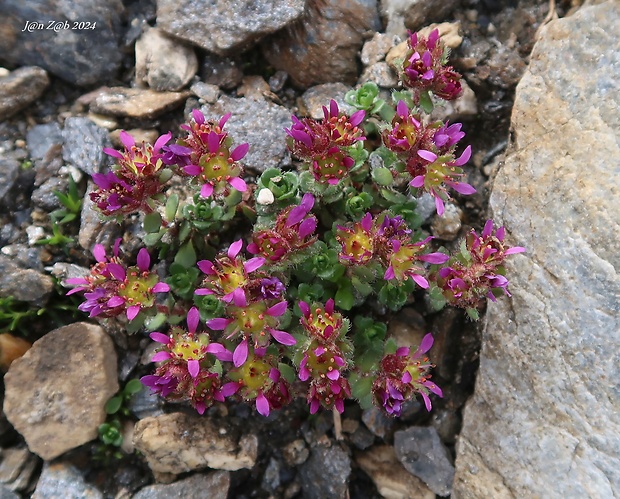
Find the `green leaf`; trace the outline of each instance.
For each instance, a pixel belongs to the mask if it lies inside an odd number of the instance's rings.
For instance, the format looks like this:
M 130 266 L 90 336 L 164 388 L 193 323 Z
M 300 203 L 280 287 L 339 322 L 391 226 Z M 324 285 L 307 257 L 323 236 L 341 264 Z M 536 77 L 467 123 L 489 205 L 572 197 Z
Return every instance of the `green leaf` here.
M 296 379 L 296 373 L 294 369 L 290 366 L 288 364 L 280 363 L 279 362 L 278 367 L 279 371 L 286 381 L 292 384 L 295 383 Z
M 353 288 L 351 282 L 347 279 L 342 279 L 338 282 L 339 286 L 335 296 L 335 304 L 340 308 L 344 310 L 350 310 L 354 306 L 355 302 L 355 298 L 353 292 Z
M 126 385 L 125 384 L 124 392 L 130 395 L 132 395 L 141 391 L 143 385 L 139 379 L 133 379 L 129 381 L 128 381 Z
M 148 246 L 150 247 L 154 246 L 160 241 L 164 234 L 164 230 L 159 232 L 146 234 L 143 239 L 144 243 Z
M 159 231 L 161 227 L 162 219 L 160 213 L 156 211 L 145 215 L 143 223 L 144 230 L 148 233 L 155 233 Z
M 166 322 L 167 318 L 166 314 L 162 313 L 159 313 L 154 316 L 150 318 L 145 322 L 145 326 L 148 331 L 156 331 L 160 329 Z
M 360 405 L 363 410 L 372 406 L 372 393 L 373 377 L 360 376 L 354 372 L 349 378 L 351 389 L 351 393 L 353 397 L 359 400 Z
M 186 268 L 193 267 L 196 263 L 197 259 L 195 251 L 192 242 L 190 240 L 180 248 L 175 257 L 174 262 L 179 264 Z
M 105 405 L 105 410 L 107 414 L 114 414 L 120 410 L 122 403 L 122 396 L 118 395 L 117 395 L 108 400 L 108 401 Z
M 176 194 L 170 194 L 165 206 L 165 216 L 166 220 L 170 222 L 174 221 L 178 209 L 179 203 L 179 196 Z
M 382 167 L 378 167 L 371 170 L 371 174 L 373 181 L 382 186 L 391 186 L 394 180 L 391 172 L 388 168 Z
M 425 113 L 430 114 L 433 110 L 434 106 L 432 100 L 428 91 L 422 91 L 424 92 L 420 92 L 419 99 L 420 106 Z

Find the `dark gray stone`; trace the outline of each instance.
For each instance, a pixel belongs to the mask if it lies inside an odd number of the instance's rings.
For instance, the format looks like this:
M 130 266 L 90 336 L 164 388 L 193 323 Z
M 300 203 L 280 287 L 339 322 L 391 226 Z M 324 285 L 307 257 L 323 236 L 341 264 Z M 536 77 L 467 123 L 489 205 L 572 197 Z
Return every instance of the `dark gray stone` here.
M 320 445 L 312 449 L 310 457 L 299 469 L 299 476 L 304 498 L 311 499 L 338 498 L 344 498 L 348 488 L 348 482 L 351 469 L 351 464 L 350 459 L 346 452 L 336 445 L 329 447 Z
M 120 65 L 122 55 L 118 45 L 123 7 L 121 0 L 84 0 L 72 2 L 61 2 L 53 0 L 4 0 L 0 20 L 0 53 L 5 61 L 13 65 L 36 65 L 69 82 L 81 86 L 88 85 L 113 77 Z M 89 22 L 95 29 L 74 29 L 74 22 L 78 28 L 80 22 Z M 33 22 L 40 23 L 41 25 L 26 24 Z
M 0 79 L 0 121 L 2 121 L 24 108 L 39 98 L 45 89 L 49 84 L 49 79 L 46 72 L 42 69 L 38 67 L 22 67 L 12 72 L 7 76 Z M 2 37 L 0 37 L 0 53 L 2 53 L 1 45 L 2 43 Z M 0 20 L 0 33 L 2 33 L 2 20 Z
M 202 79 L 205 83 L 215 85 L 223 89 L 228 90 L 233 89 L 240 85 L 243 78 L 243 72 L 240 66 L 241 62 L 233 58 L 223 57 L 213 54 L 207 54 L 203 60 L 200 74 Z
M 395 421 L 394 418 L 388 416 L 381 410 L 373 406 L 364 410 L 362 414 L 362 420 L 368 429 L 375 435 L 385 439 L 393 430 Z
M 182 498 L 197 498 L 202 497 L 212 499 L 227 499 L 230 483 L 230 473 L 226 471 L 217 471 L 207 474 L 196 474 L 189 477 L 170 484 L 163 484 L 151 485 L 143 488 L 131 497 L 133 499 L 159 499 Z
M 27 132 L 26 138 L 28 151 L 31 159 L 36 160 L 41 160 L 45 158 L 48 152 L 53 146 L 62 145 L 63 141 L 63 135 L 59 124 L 55 122 L 46 124 L 36 125 Z
M 189 41 L 202 48 L 220 55 L 226 55 L 246 48 L 264 36 L 275 32 L 299 18 L 304 12 L 305 0 L 158 0 L 157 17 L 157 26 L 175 37 Z
M 44 182 L 44 183 L 33 191 L 31 197 L 33 204 L 45 210 L 50 211 L 61 207 L 61 204 L 58 198 L 55 194 L 55 192 L 59 192 L 63 193 L 67 191 L 68 181 L 58 177 L 52 177 Z
M 13 187 L 18 178 L 20 170 L 20 166 L 19 162 L 12 158 L 8 157 L 0 158 L 0 204 L 6 204 L 7 196 Z
M 79 117 L 69 117 L 65 122 L 63 132 L 64 143 L 62 151 L 63 159 L 89 175 L 100 172 L 107 159 L 107 155 L 102 151 L 103 147 L 110 146 L 108 139 L 108 134 L 106 130 L 98 126 L 87 118 Z
M 394 445 L 397 458 L 409 472 L 424 481 L 433 492 L 441 496 L 446 496 L 450 494 L 454 475 L 454 467 L 448 457 L 449 453 L 447 449 L 442 443 L 435 428 L 429 427 L 412 427 L 406 430 L 394 432 Z
M 245 98 L 231 98 L 223 96 L 214 104 L 204 106 L 200 109 L 208 119 L 218 120 L 225 114 L 229 112 L 233 113 L 226 125 L 226 129 L 237 145 L 246 142 L 250 144 L 249 152 L 241 161 L 245 164 L 259 171 L 278 166 L 286 160 L 287 156 L 284 127 L 290 127 L 291 123 L 290 113 L 286 108 L 265 100 L 257 100 Z
M 53 288 L 53 280 L 48 276 L 34 270 L 21 268 L 10 258 L 0 253 L 0 297 L 7 297 L 11 296 L 16 300 L 29 302 L 39 306 L 44 305 L 47 301 Z

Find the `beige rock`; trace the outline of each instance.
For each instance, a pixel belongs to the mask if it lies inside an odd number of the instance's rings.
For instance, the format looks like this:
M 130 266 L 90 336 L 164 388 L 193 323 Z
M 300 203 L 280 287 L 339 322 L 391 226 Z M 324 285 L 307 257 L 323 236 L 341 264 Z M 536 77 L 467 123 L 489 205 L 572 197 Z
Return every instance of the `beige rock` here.
M 420 479 L 410 474 L 402 465 L 397 458 L 392 446 L 385 445 L 373 447 L 367 451 L 355 454 L 355 462 L 368 474 L 375 484 L 380 494 L 386 499 L 434 499 L 435 495 Z
M 108 399 L 118 391 L 116 355 L 112 341 L 99 326 L 81 322 L 62 327 L 52 331 L 34 343 L 31 349 L 22 357 L 13 362 L 4 379 L 6 390 L 4 404 L 4 412 L 17 431 L 24 436 L 30 450 L 46 460 L 50 460 L 97 437 L 97 429 L 106 419 L 104 406 Z
M 618 168 L 620 127 L 620 86 L 617 76 L 620 71 L 620 3 L 613 1 L 582 9 L 573 15 L 547 24 L 532 52 L 530 65 L 517 87 L 512 119 L 513 142 L 495 180 L 489 204 L 495 223 L 505 226 L 509 243 L 527 248 L 527 252 L 510 258 L 506 264 L 512 298 L 505 297 L 488 306 L 475 393 L 464 411 L 463 429 L 457 446 L 456 474 L 452 498 L 531 497 L 559 498 L 612 497 L 620 496 L 620 400 L 618 393 L 620 362 L 620 177 Z
M 258 450 L 258 438 L 254 435 L 236 435 L 233 430 L 222 422 L 217 422 L 209 418 L 181 413 L 174 413 L 142 419 L 136 424 L 134 436 L 134 445 L 145 457 L 152 471 L 178 474 L 206 467 L 231 471 L 253 467 L 256 461 Z
M 178 91 L 188 84 L 198 69 L 198 59 L 193 49 L 168 36 L 157 28 L 148 28 L 135 43 L 136 63 L 136 81 L 147 85 L 152 89 L 158 91 Z
M 438 29 L 442 41 L 445 46 L 451 49 L 455 49 L 461 45 L 463 39 L 460 33 L 460 22 L 455 22 L 451 23 L 447 22 L 435 23 L 419 30 L 419 33 L 427 38 L 434 29 Z
M 49 79 L 45 70 L 35 66 L 26 66 L 17 69 L 5 76 L 0 78 L 0 122 L 29 105 L 41 96 L 45 89 L 49 84 Z
M 105 115 L 118 116 L 122 116 L 141 119 L 147 119 L 155 117 L 181 105 L 190 94 L 189 92 L 159 92 L 149 89 L 130 88 L 120 87 L 112 87 L 101 90 L 91 104 L 90 109 L 93 112 Z

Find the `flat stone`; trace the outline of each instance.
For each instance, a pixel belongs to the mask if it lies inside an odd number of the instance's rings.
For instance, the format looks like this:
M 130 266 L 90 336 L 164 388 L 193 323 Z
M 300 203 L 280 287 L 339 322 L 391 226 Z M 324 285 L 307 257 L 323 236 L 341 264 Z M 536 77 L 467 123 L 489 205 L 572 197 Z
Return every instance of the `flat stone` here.
M 83 199 L 82 208 L 80 219 L 80 229 L 78 235 L 78 243 L 85 250 L 92 251 L 95 244 L 99 243 L 109 248 L 113 247 L 115 240 L 122 236 L 121 226 L 114 221 L 104 221 L 90 197 L 90 193 L 95 189 L 95 185 L 90 179 L 87 185 L 87 189 Z
M 371 39 L 365 42 L 362 48 L 360 56 L 361 62 L 366 66 L 368 66 L 384 60 L 386 55 L 393 46 L 397 45 L 400 41 L 400 38 L 383 33 L 375 33 Z
M 81 117 L 70 117 L 65 120 L 62 136 L 64 143 L 62 149 L 63 160 L 89 175 L 100 172 L 107 159 L 107 155 L 103 152 L 103 148 L 109 146 L 108 133 L 105 129 L 100 127 L 87 118 Z
M 22 357 L 14 361 L 4 378 L 6 387 L 4 410 L 7 418 L 25 439 L 30 450 L 45 460 L 50 460 L 97 437 L 97 429 L 106 419 L 104 406 L 108 399 L 118 391 L 116 367 L 116 355 L 112 341 L 99 326 L 81 322 L 62 327 L 52 331 L 34 343 L 31 349 Z
M 182 498 L 194 498 L 203 497 L 211 499 L 227 499 L 230 485 L 230 473 L 226 471 L 216 471 L 208 474 L 196 474 L 184 479 L 175 482 L 171 484 L 161 484 L 151 485 L 143 488 L 133 495 L 131 499 L 159 499 Z
M 372 82 L 383 88 L 395 88 L 398 84 L 398 77 L 396 73 L 388 63 L 381 61 L 368 66 L 362 73 L 358 81 L 359 85 L 368 82 Z
M 101 80 L 113 77 L 120 66 L 122 55 L 119 46 L 123 8 L 122 0 L 86 0 L 61 2 L 54 0 L 5 0 L 2 6 L 3 14 L 0 20 L 0 50 L 3 60 L 13 65 L 33 65 L 41 67 L 58 77 L 75 85 L 85 86 L 94 84 Z
M 14 259 L 0 253 L 0 297 L 7 297 L 12 296 L 15 300 L 24 301 L 41 306 L 46 303 L 50 295 L 54 285 L 53 280 L 48 276 L 42 273 L 32 269 L 25 269 L 18 266 Z
M 94 112 L 106 115 L 127 117 L 141 119 L 149 119 L 153 118 L 182 105 L 186 98 L 191 94 L 188 92 L 160 92 L 150 89 L 146 89 L 119 87 L 107 87 L 102 89 L 94 100 L 91 105 L 90 110 Z
M 67 463 L 58 462 L 53 464 L 47 463 L 45 464 L 35 490 L 31 499 L 103 499 L 103 493 L 93 486 L 85 482 L 83 475 L 78 469 Z
M 433 220 L 431 226 L 431 231 L 434 237 L 446 241 L 453 241 L 458 235 L 462 225 L 463 212 L 458 206 L 452 203 L 447 203 L 445 206 L 445 213 L 441 216 L 437 215 L 433 217 Z
M 8 195 L 18 178 L 20 170 L 20 165 L 18 161 L 10 157 L 8 158 L 0 158 L 0 204 L 6 204 L 2 202 L 8 199 Z
M 300 17 L 304 13 L 305 0 L 161 0 L 157 1 L 157 24 L 159 28 L 174 36 L 187 41 L 216 54 L 225 55 L 245 49 L 263 37 L 279 30 Z
M 327 83 L 311 87 L 304 92 L 300 98 L 300 110 L 301 114 L 306 115 L 314 119 L 324 119 L 323 107 L 329 108 L 329 104 L 332 99 L 336 101 L 341 111 L 353 113 L 358 110 L 346 104 L 344 99 L 347 92 L 352 89 L 351 86 L 338 82 L 334 83 Z
M 246 142 L 250 144 L 250 149 L 241 162 L 259 171 L 280 165 L 286 158 L 287 152 L 284 128 L 291 126 L 291 116 L 289 110 L 270 101 L 245 98 L 232 98 L 223 95 L 215 104 L 202 106 L 201 110 L 208 119 L 219 120 L 225 114 L 231 111 L 232 115 L 226 124 L 226 128 L 237 145 Z
M 49 84 L 49 79 L 45 70 L 39 67 L 25 66 L 17 69 L 11 72 L 8 76 L 0 77 L 0 121 L 4 120 L 21 110 L 38 99 L 42 94 Z
M 169 37 L 157 28 L 147 28 L 136 42 L 135 48 L 136 60 L 136 81 L 146 84 L 152 89 L 158 91 L 177 91 L 186 86 L 196 73 L 198 69 L 198 59 L 193 49 L 182 43 Z
M 376 0 L 326 0 L 319 2 L 311 2 L 300 20 L 276 34 L 263 44 L 263 52 L 268 61 L 277 69 L 286 71 L 297 86 L 305 88 L 318 84 L 333 82 L 355 83 L 358 77 L 357 58 L 364 41 L 364 33 L 368 31 L 379 31 L 381 26 Z
M 258 441 L 256 436 L 251 434 L 239 435 L 231 428 L 223 422 L 217 422 L 210 418 L 179 413 L 174 413 L 142 419 L 136 423 L 134 435 L 134 445 L 145 457 L 150 468 L 153 472 L 178 474 L 207 467 L 231 471 L 253 467 L 256 461 L 258 450 Z
M 387 20 L 387 24 L 385 32 L 390 35 L 395 35 L 404 40 L 407 35 L 407 30 L 416 31 L 430 23 L 442 20 L 448 17 L 453 10 L 458 6 L 459 0 L 380 0 L 380 8 L 382 16 Z
M 0 483 L 15 491 L 26 489 L 31 479 L 36 467 L 39 466 L 40 460 L 25 447 L 9 447 L 11 448 L 2 449 L 0 467 Z M 1 491 L 0 492 L 0 498 L 4 498 Z
M 435 494 L 423 481 L 407 472 L 397 458 L 393 446 L 384 445 L 372 447 L 368 451 L 356 453 L 355 458 L 356 463 L 370 476 L 381 496 L 387 499 L 435 499 Z
M 495 180 L 489 206 L 497 225 L 505 225 L 509 243 L 527 248 L 527 252 L 510 258 L 506 264 L 512 298 L 505 297 L 488 306 L 475 393 L 464 412 L 463 430 L 459 438 L 453 498 L 544 496 L 550 498 L 610 497 L 620 496 L 620 395 L 617 384 L 620 373 L 620 179 L 617 160 L 620 156 L 620 115 L 616 109 L 620 98 L 620 83 L 616 75 L 620 72 L 620 5 L 613 1 L 583 8 L 571 16 L 550 22 L 542 31 L 531 55 L 530 66 L 518 85 L 512 119 L 513 141 Z
M 59 124 L 55 122 L 51 123 L 36 125 L 29 130 L 26 135 L 26 139 L 28 151 L 30 158 L 34 160 L 43 160 L 53 146 L 63 145 L 63 138 L 62 131 Z
M 206 84 L 215 85 L 222 89 L 230 90 L 236 88 L 241 82 L 244 76 L 241 68 L 242 62 L 240 59 L 232 57 L 222 57 L 215 54 L 206 54 L 203 60 L 200 73 L 202 79 Z
M 351 464 L 349 456 L 346 452 L 336 445 L 329 447 L 323 445 L 319 445 L 311 450 L 310 458 L 299 468 L 299 476 L 304 498 L 312 499 L 339 498 L 345 497 L 348 489 L 348 482 L 351 471 Z
M 454 467 L 448 457 L 449 453 L 447 449 L 441 442 L 435 428 L 429 427 L 411 427 L 406 430 L 394 432 L 394 445 L 396 456 L 408 472 L 424 481 L 429 488 L 437 495 L 446 496 L 450 494 L 454 475 Z

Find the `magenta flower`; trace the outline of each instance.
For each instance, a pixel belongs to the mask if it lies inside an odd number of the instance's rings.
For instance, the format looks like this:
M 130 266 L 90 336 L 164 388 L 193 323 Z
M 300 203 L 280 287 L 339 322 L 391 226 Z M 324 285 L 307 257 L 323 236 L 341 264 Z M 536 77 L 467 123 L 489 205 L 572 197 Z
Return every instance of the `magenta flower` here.
M 431 348 L 434 341 L 433 336 L 429 333 L 423 339 L 418 349 L 411 356 L 409 347 L 399 348 L 395 354 L 385 355 L 380 364 L 379 374 L 373 384 L 372 391 L 375 403 L 381 407 L 390 415 L 398 417 L 401 413 L 403 404 L 416 393 L 421 394 L 428 412 L 432 407 L 430 392 L 443 397 L 441 389 L 431 381 L 429 372 L 432 366 L 429 360 L 425 355 Z
M 124 152 L 104 147 L 104 152 L 116 159 L 116 165 L 107 174 L 97 173 L 93 174 L 92 178 L 98 188 L 90 194 L 92 200 L 103 214 L 107 216 L 123 215 L 140 211 L 147 213 L 152 212 L 154 204 L 171 175 L 170 171 L 165 171 L 165 165 L 162 159 L 162 148 L 172 138 L 170 133 L 160 136 L 153 146 L 144 143 L 137 147 L 134 138 L 123 130 L 119 136 L 124 147 Z
M 345 378 L 341 377 L 335 380 L 324 377 L 315 379 L 311 382 L 307 396 L 307 400 L 310 407 L 310 413 L 315 414 L 322 405 L 326 409 L 335 408 L 341 415 L 344 411 L 344 400 L 351 397 L 351 391 L 349 383 Z
M 90 275 L 83 278 L 65 280 L 67 284 L 79 285 L 68 293 L 84 292 L 86 301 L 79 306 L 79 310 L 89 313 L 90 317 L 100 316 L 107 317 L 118 316 L 124 311 L 131 322 L 141 310 L 152 308 L 155 304 L 155 293 L 168 292 L 170 288 L 166 283 L 160 282 L 156 273 L 149 271 L 150 265 L 150 257 L 146 249 L 141 249 L 138 254 L 136 266 L 125 268 L 120 262 L 118 255 L 120 238 L 114 246 L 113 256 L 108 260 L 102 245 L 96 245 L 93 252 L 98 263 L 92 267 Z
M 179 140 L 178 144 L 169 146 L 166 151 L 165 162 L 177 164 L 185 174 L 195 178 L 201 186 L 200 193 L 202 197 L 207 198 L 213 195 L 224 196 L 228 195 L 230 186 L 238 191 L 243 192 L 247 190 L 247 185 L 241 177 L 242 169 L 238 162 L 245 157 L 249 149 L 249 144 L 245 143 L 232 149 L 232 140 L 224 130 L 224 126 L 231 114 L 227 114 L 217 122 L 207 121 L 200 110 L 193 110 L 193 121 L 180 127 L 188 132 L 187 138 Z
M 395 280 L 401 283 L 410 278 L 422 288 L 426 289 L 430 286 L 427 280 L 422 274 L 425 273 L 424 268 L 417 262 L 424 262 L 432 264 L 441 264 L 446 262 L 450 256 L 440 253 L 422 253 L 433 236 L 430 236 L 422 241 L 415 243 L 404 243 L 397 239 L 391 239 L 392 250 L 387 258 L 389 265 L 384 275 L 384 280 Z
M 462 90 L 460 82 L 461 76 L 444 63 L 447 58 L 446 52 L 440 40 L 439 31 L 435 28 L 427 38 L 417 33 L 411 34 L 408 40 L 408 47 L 403 64 L 401 78 L 403 85 L 414 90 L 414 98 L 417 102 L 421 91 L 432 91 L 437 97 L 447 100 L 454 100 L 459 96 Z
M 312 174 L 318 182 L 336 185 L 347 176 L 350 169 L 354 166 L 355 162 L 348 154 L 347 149 L 358 141 L 365 140 L 362 129 L 358 127 L 365 118 L 365 111 L 358 111 L 350 117 L 340 113 L 337 103 L 332 99 L 329 108 L 323 107 L 324 118 L 321 122 L 308 118 L 300 120 L 294 116 L 292 118 L 293 124 L 290 129 L 284 129 L 288 136 L 288 146 L 294 155 L 306 161 Z
M 485 296 L 495 302 L 496 294 L 502 293 L 510 296 L 507 287 L 509 283 L 504 274 L 503 262 L 507 256 L 525 251 L 524 247 L 507 247 L 504 242 L 505 231 L 503 226 L 493 233 L 493 222 L 488 220 L 480 236 L 473 230 L 466 236 L 465 247 L 467 253 L 451 260 L 450 265 L 439 270 L 436 277 L 436 283 L 442 291 L 444 298 L 452 305 L 474 311 Z
M 265 263 L 265 259 L 261 257 L 255 257 L 246 261 L 239 256 L 243 245 L 243 240 L 238 240 L 231 244 L 225 255 L 219 255 L 214 262 L 207 260 L 200 260 L 197 264 L 201 271 L 207 275 L 203 284 L 206 287 L 197 289 L 195 294 L 200 295 L 213 294 L 226 303 L 233 303 L 240 305 L 247 302 L 246 295 L 246 290 L 252 283 L 251 274 L 258 269 Z

